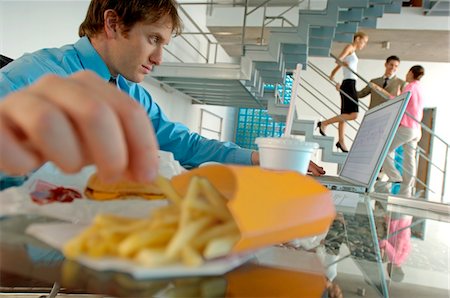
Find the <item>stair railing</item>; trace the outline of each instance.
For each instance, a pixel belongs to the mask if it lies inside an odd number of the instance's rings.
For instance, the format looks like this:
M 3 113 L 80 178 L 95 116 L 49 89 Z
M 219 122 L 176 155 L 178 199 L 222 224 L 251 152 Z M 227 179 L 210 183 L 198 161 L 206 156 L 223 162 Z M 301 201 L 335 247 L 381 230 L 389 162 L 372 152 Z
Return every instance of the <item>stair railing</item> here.
M 276 20 L 281 20 L 281 27 L 285 27 L 285 23 L 293 27 L 297 26 L 283 16 L 287 13 L 304 2 L 310 0 L 300 0 L 296 3 L 276 16 L 267 16 L 266 13 L 267 4 L 270 2 L 274 2 L 277 0 L 267 0 L 263 2 L 249 11 L 249 7 L 248 0 L 238 1 L 233 0 L 228 3 L 216 2 L 211 1 L 209 2 L 191 2 L 179 3 L 180 10 L 183 14 L 196 29 L 198 32 L 183 32 L 180 36 L 186 43 L 191 48 L 207 63 L 210 63 L 211 58 L 210 54 L 212 46 L 215 46 L 215 51 L 212 58 L 215 64 L 217 61 L 217 52 L 219 44 L 224 44 L 212 40 L 209 36 L 213 36 L 219 33 L 204 32 L 194 19 L 187 13 L 183 6 L 194 5 L 208 5 L 210 11 L 214 5 L 223 5 L 242 6 L 244 7 L 244 15 L 241 33 L 227 33 L 227 36 L 234 35 L 241 35 L 241 42 L 235 42 L 230 44 L 237 45 L 241 45 L 241 55 L 245 55 L 245 49 L 246 41 L 245 43 L 247 24 L 247 17 L 259 9 L 264 7 L 263 17 L 260 38 L 258 44 L 262 45 L 264 40 L 264 30 L 269 24 Z M 206 49 L 206 54 L 203 53 L 185 37 L 190 35 L 196 35 L 203 36 L 207 44 Z M 169 50 L 164 49 L 179 62 L 185 62 Z
M 423 130 L 429 133 L 432 138 L 440 141 L 445 147 L 444 164 L 443 169 L 438 165 L 432 162 L 430 156 L 426 156 L 427 158 L 426 160 L 434 167 L 443 174 L 443 179 L 441 191 L 441 203 L 445 202 L 444 201 L 445 188 L 446 172 L 449 148 L 449 144 L 440 137 L 435 134 L 431 129 L 408 112 L 405 112 L 405 114 L 419 124 Z M 339 65 L 346 67 L 354 74 L 363 81 L 371 87 L 371 89 L 387 100 L 391 99 L 386 96 L 386 95 L 379 91 L 375 88 L 372 88 L 372 84 L 352 69 L 343 64 L 343 63 L 339 58 L 332 54 L 329 55 L 334 58 Z M 406 171 L 409 174 L 414 177 L 416 182 L 423 186 L 429 191 L 433 193 L 437 193 L 435 191 L 431 190 L 427 184 L 423 181 L 422 181 L 417 177 L 417 173 L 413 173 Z M 425 152 L 422 147 L 420 152 Z M 388 154 L 387 158 L 391 158 Z M 402 170 L 405 171 L 404 167 Z M 420 148 L 420 146 L 417 147 Z
M 299 84 L 301 86 L 318 101 L 328 109 L 332 111 L 335 115 L 339 114 L 334 111 L 340 108 L 335 103 L 302 77 Z M 416 155 L 417 162 L 421 157 L 422 158 L 438 169 L 443 175 L 443 180 L 441 200 L 442 203 L 445 189 L 445 174 L 446 170 L 448 146 L 446 144 L 446 152 L 444 165 L 444 169 L 440 169 L 437 165 L 432 162 L 430 157 L 426 155 L 424 150 L 420 147 L 417 148 Z M 309 98 L 307 99 L 299 95 L 302 92 L 297 92 L 296 96 L 313 111 L 324 118 L 323 111 L 321 111 L 310 102 Z M 324 72 L 318 67 L 311 62 L 308 62 L 308 66 L 326 80 L 335 86 L 336 82 L 330 80 L 326 73 Z M 412 173 L 404 169 L 402 170 L 414 177 L 417 184 L 423 186 L 423 188 L 431 193 L 436 194 L 436 192 L 432 189 L 423 181 L 417 177 L 417 173 Z M 340 90 L 342 94 L 359 105 L 362 110 L 367 111 L 368 107 L 364 103 L 355 101 L 347 94 L 341 90 Z M 357 126 L 350 125 L 356 132 L 360 123 L 356 121 L 351 122 L 355 122 Z M 358 74 L 354 72 L 355 74 L 365 82 L 370 83 Z M 344 136 L 351 141 L 354 140 L 347 134 Z M 320 99 L 316 94 L 320 94 L 325 100 Z M 431 130 L 427 126 L 424 130 Z M 391 158 L 393 157 L 387 156 L 386 158 Z
M 337 82 L 330 80 L 328 75 L 322 70 L 311 62 L 308 62 L 308 66 L 328 82 L 334 86 L 332 87 L 336 87 Z M 357 101 L 344 91 L 339 89 L 339 93 L 343 94 L 346 98 L 359 106 L 363 111 L 367 111 L 368 107 L 367 105 L 360 101 Z M 347 123 L 350 128 L 355 132 L 359 129 L 360 122 L 356 120 Z M 322 93 L 320 93 L 327 101 L 332 103 L 339 111 L 340 107 L 333 103 L 334 102 Z M 339 117 L 341 120 L 346 120 L 339 116 L 341 115 L 333 110 L 332 110 L 335 116 Z M 346 133 L 345 137 L 353 143 L 353 138 Z M 326 118 L 323 113 L 319 113 L 320 116 Z M 326 107 L 330 109 L 328 105 L 322 102 Z M 334 124 L 331 124 L 336 128 L 338 127 Z M 357 123 L 356 127 L 353 123 Z M 316 92 L 319 92 L 316 88 Z M 311 84 L 307 83 L 308 84 L 312 86 Z

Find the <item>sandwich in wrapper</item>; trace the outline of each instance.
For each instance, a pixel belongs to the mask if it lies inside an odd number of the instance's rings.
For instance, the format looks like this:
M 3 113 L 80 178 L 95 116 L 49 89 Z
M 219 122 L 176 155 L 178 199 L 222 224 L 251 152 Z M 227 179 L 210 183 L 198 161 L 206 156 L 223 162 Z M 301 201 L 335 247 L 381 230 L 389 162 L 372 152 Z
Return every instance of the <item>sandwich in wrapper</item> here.
M 139 183 L 125 180 L 110 184 L 102 182 L 98 176 L 95 172 L 89 179 L 85 190 L 85 194 L 89 199 L 96 200 L 104 200 L 125 199 L 130 197 L 134 198 L 138 197 L 146 199 L 160 199 L 165 197 L 162 192 L 156 184 L 148 183 Z

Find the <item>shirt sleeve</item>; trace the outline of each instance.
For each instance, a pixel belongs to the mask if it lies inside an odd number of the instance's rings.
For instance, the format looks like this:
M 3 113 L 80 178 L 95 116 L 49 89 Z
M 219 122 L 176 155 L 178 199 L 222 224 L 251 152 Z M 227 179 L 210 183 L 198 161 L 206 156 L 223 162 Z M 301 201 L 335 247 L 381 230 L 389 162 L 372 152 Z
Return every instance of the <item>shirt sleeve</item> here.
M 53 61 L 54 57 L 50 55 L 48 56 L 40 57 L 39 54 L 27 54 L 18 59 L 13 61 L 0 70 L 0 100 L 7 95 L 12 92 L 19 90 L 32 84 L 42 76 L 50 73 L 62 76 L 66 76 L 68 75 L 64 68 L 58 65 L 59 61 Z
M 367 86 L 365 87 L 361 90 L 357 92 L 357 94 L 358 98 L 362 98 L 365 97 L 371 93 L 371 89 L 369 85 L 365 85 Z
M 253 150 L 242 148 L 235 144 L 230 142 L 221 142 L 217 140 L 208 139 L 194 132 L 192 132 L 183 124 L 170 121 L 162 111 L 160 107 L 153 100 L 148 92 L 144 92 L 140 100 L 146 103 L 147 112 L 152 122 L 160 148 L 161 150 L 173 152 L 175 158 L 184 166 L 189 166 L 196 167 L 202 163 L 210 161 L 231 164 L 236 164 L 251 165 L 251 155 Z

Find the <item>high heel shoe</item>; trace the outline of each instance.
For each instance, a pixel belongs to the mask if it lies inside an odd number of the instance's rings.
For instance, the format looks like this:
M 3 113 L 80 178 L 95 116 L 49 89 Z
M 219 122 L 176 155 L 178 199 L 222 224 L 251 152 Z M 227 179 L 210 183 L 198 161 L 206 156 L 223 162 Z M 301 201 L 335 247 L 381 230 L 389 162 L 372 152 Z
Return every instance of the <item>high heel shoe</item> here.
M 322 136 L 326 136 L 325 132 L 322 130 L 321 126 L 322 122 L 320 120 L 317 124 L 317 128 L 318 128 L 320 133 Z
M 338 149 L 339 149 L 344 153 L 348 153 L 348 150 L 343 148 L 343 147 L 340 142 L 338 142 L 335 144 Z

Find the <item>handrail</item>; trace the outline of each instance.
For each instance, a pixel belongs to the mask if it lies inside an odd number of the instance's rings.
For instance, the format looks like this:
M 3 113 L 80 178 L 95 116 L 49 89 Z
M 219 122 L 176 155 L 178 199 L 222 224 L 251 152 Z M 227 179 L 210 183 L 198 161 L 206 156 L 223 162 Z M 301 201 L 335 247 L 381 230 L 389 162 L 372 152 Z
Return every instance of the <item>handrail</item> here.
M 448 147 L 449 145 L 448 143 L 443 140 L 443 139 L 436 135 L 434 133 L 431 129 L 424 124 L 409 113 L 405 111 L 405 114 L 411 118 L 416 122 L 419 123 L 424 130 L 431 134 L 439 140 L 445 145 Z M 363 81 L 368 85 L 372 88 L 371 89 L 378 93 L 380 95 L 387 100 L 391 99 L 389 98 L 384 94 L 376 89 L 371 87 L 372 83 L 369 82 L 349 67 L 347 67 L 350 71 Z M 330 52 L 330 56 L 334 58 L 339 65 L 346 67 L 343 63 L 343 62 L 339 60 L 340 59 L 331 53 Z
M 290 22 L 285 18 L 283 17 L 282 16 L 295 7 L 299 6 L 299 5 L 305 1 L 306 0 L 300 0 L 294 5 L 293 5 L 281 13 L 277 16 L 273 17 L 269 17 L 273 19 L 270 22 L 266 23 L 266 19 L 268 18 L 266 15 L 266 10 L 267 4 L 274 0 L 267 0 L 260 4 L 254 8 L 252 10 L 248 11 L 248 0 L 245 0 L 243 27 L 242 28 L 242 36 L 241 40 L 242 48 L 242 54 L 245 55 L 245 37 L 246 25 L 247 17 L 254 12 L 260 8 L 264 6 L 264 10 L 260 38 L 262 44 L 265 26 L 266 26 L 272 22 L 276 19 L 281 18 L 288 23 L 293 27 L 295 27 L 295 25 Z
M 308 66 L 317 73 L 323 78 L 333 84 L 337 83 L 328 79 L 330 78 L 318 67 L 311 62 L 308 62 Z M 431 193 L 435 194 L 436 192 L 428 186 L 425 182 L 418 178 L 416 173 L 412 173 L 404 169 L 402 169 L 415 178 L 416 183 L 422 186 Z M 429 163 L 443 173 L 445 178 L 445 173 L 425 155 L 419 151 Z M 309 90 L 303 86 L 307 92 L 313 96 L 320 102 L 329 109 L 332 110 L 328 105 L 317 97 Z M 317 113 L 323 117 L 322 113 L 313 107 L 304 100 L 302 99 L 304 103 Z M 317 90 L 315 90 L 330 102 L 331 102 L 324 94 Z M 353 99 L 349 97 L 346 93 L 340 90 L 342 94 L 348 98 L 353 101 Z M 309 83 L 303 79 L 302 82 L 308 84 L 311 88 L 316 89 Z M 441 201 L 443 201 L 444 187 L 442 190 L 442 196 Z M 352 140 L 346 133 L 345 137 L 350 140 Z M 362 106 L 363 102 L 358 102 L 358 105 Z M 424 152 L 423 148 L 418 147 L 418 149 Z M 390 158 L 392 161 L 392 157 L 388 155 L 386 158 Z M 336 108 L 337 104 L 332 103 Z M 444 184 L 445 186 L 445 180 L 443 180 Z M 349 125 L 356 130 L 353 126 Z M 363 78 L 364 82 L 366 80 Z
M 336 87 L 337 82 L 333 80 L 333 81 L 329 79 L 329 76 L 318 67 L 311 62 L 308 62 L 308 66 L 309 66 L 315 70 L 320 76 L 324 78 L 330 83 L 334 86 Z M 339 92 L 344 94 L 344 96 L 345 96 L 360 107 L 365 111 L 369 110 L 368 109 L 368 106 L 362 102 L 358 101 L 359 102 L 356 101 L 343 91 L 341 90 L 339 90 Z
M 339 109 L 339 106 L 338 106 L 334 103 L 327 97 L 321 93 L 315 88 L 307 81 L 303 78 L 302 83 L 306 83 L 309 87 L 313 89 L 320 94 L 337 109 Z M 308 88 L 303 85 L 302 87 L 310 94 L 326 107 L 332 112 L 335 113 L 335 111 L 331 108 L 323 101 L 313 94 Z M 351 127 L 355 132 L 359 129 L 352 124 L 353 123 L 348 123 L 349 127 Z M 345 133 L 345 137 L 350 141 L 353 141 L 352 137 Z M 325 117 L 322 112 L 318 112 L 318 113 L 321 117 Z M 338 113 L 336 116 L 343 120 L 344 120 Z M 336 128 L 337 129 L 336 123 L 335 125 L 333 122 L 332 126 Z M 359 125 L 360 124 L 358 121 L 354 121 Z M 302 101 L 306 103 L 306 99 Z M 344 95 L 348 96 L 347 94 Z
M 444 163 L 444 170 L 440 170 L 438 166 L 431 162 L 429 162 L 433 165 L 443 173 L 443 180 L 441 196 L 441 202 L 443 202 L 445 190 L 445 182 L 448 153 L 449 145 L 443 139 L 438 136 L 427 126 L 409 113 L 405 111 L 405 115 L 409 116 L 412 119 L 416 122 L 420 124 L 421 128 L 428 132 L 432 138 L 436 138 L 442 142 L 446 149 L 446 154 L 444 157 L 445 162 Z M 349 70 L 355 75 L 363 81 L 370 86 L 371 89 L 387 100 L 391 99 L 384 94 L 375 88 L 372 87 L 372 84 L 352 69 L 348 67 L 337 57 L 330 52 L 330 56 L 334 58 L 336 62 L 341 66 L 345 67 Z M 436 193 L 428 187 L 424 182 L 417 178 L 417 173 L 411 173 L 407 171 L 407 173 L 413 176 L 418 183 L 425 187 L 429 191 Z M 392 158 L 389 155 L 385 158 Z M 420 148 L 420 146 L 417 147 Z
M 267 0 L 250 10 L 248 6 L 250 1 L 244 0 L 238 2 L 234 0 L 228 2 L 216 2 L 212 1 L 202 2 L 190 2 L 180 3 L 181 12 L 185 14 L 188 20 L 194 25 L 198 32 L 187 32 L 182 35 L 196 35 L 194 34 L 202 35 L 208 43 L 207 50 L 207 54 L 203 55 L 195 46 L 184 37 L 181 38 L 191 47 L 208 63 L 210 62 L 210 47 L 215 44 L 214 64 L 217 60 L 218 43 L 213 41 L 208 37 L 214 33 L 207 32 L 203 32 L 200 27 L 189 15 L 183 7 L 185 5 L 223 5 L 244 6 L 244 17 L 241 35 L 242 54 L 245 55 L 245 38 L 247 22 L 247 16 L 264 6 L 264 10 L 271 0 Z M 431 161 L 431 159 L 425 153 L 422 157 L 430 163 L 430 165 L 436 167 L 439 171 L 443 173 L 442 194 L 441 202 L 443 200 L 445 189 L 445 178 L 447 170 L 447 164 L 449 152 L 449 144 L 440 137 L 435 134 L 431 129 L 406 112 L 406 114 L 421 125 L 422 129 L 430 134 L 433 138 L 438 140 L 445 145 L 445 161 L 442 169 Z M 284 20 L 291 25 L 292 24 L 282 16 L 301 3 L 306 1 L 304 0 L 299 0 L 298 3 L 290 7 L 277 16 L 273 17 L 266 16 L 265 10 L 261 34 L 264 34 L 264 27 L 268 25 L 277 19 L 282 19 L 284 27 Z M 355 72 L 349 68 L 358 78 L 369 85 L 372 84 Z M 166 50 L 167 52 L 176 58 L 179 62 L 185 62 L 167 49 Z M 337 83 L 328 80 L 328 76 L 319 72 L 317 73 L 327 79 L 328 82 L 335 85 Z M 343 63 L 335 56 L 331 54 L 338 64 L 343 65 Z M 376 92 L 385 98 L 387 97 L 376 89 L 372 88 L 373 91 Z M 317 71 L 318 68 L 308 61 L 309 66 Z M 359 102 L 360 107 L 368 108 L 364 103 Z M 348 95 L 341 91 L 343 95 L 352 100 Z M 417 176 L 416 178 L 419 184 L 423 184 L 428 189 L 430 188 L 418 181 Z M 238 45 L 240 42 L 232 43 Z M 307 90 L 308 92 L 312 94 L 311 90 Z M 355 129 L 351 124 L 351 123 L 348 125 Z M 346 138 L 350 138 L 347 134 Z

